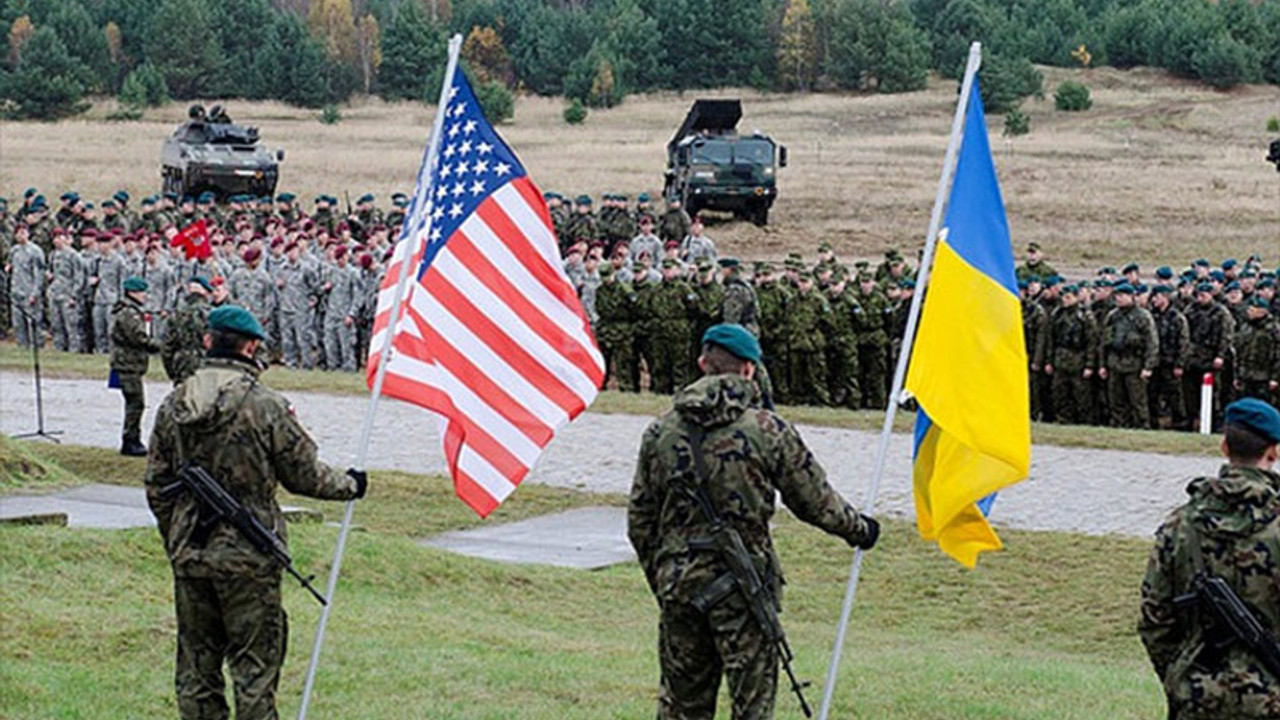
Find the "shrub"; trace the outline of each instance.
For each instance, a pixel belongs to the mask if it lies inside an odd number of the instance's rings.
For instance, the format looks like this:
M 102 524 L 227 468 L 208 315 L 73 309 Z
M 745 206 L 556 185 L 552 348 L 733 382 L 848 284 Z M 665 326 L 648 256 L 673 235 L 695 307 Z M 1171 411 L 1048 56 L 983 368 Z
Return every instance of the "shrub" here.
M 1273 133 L 1280 132 L 1280 116 L 1272 116 L 1267 121 L 1266 127 L 1267 131 Z
M 333 125 L 337 124 L 342 120 L 342 116 L 340 110 L 336 105 L 331 103 L 324 106 L 319 117 L 320 122 L 327 125 Z
M 981 92 L 985 110 L 989 114 L 1002 114 L 1018 106 L 1023 99 L 1029 96 L 1043 96 L 1043 76 L 1026 57 L 1011 57 L 993 53 L 985 58 L 979 71 Z
M 1091 94 L 1087 86 L 1078 82 L 1068 80 L 1059 84 L 1054 95 L 1056 108 L 1061 111 L 1074 112 L 1089 110 L 1092 106 Z
M 1029 116 L 1016 107 L 1009 110 L 1005 116 L 1003 135 L 1007 137 L 1015 137 L 1027 134 L 1030 130 L 1030 125 Z
M 144 110 L 143 106 L 124 102 L 122 99 L 117 109 L 107 115 L 106 120 L 115 122 L 140 120 L 143 116 Z
M 475 95 L 483 110 L 487 119 L 494 124 L 504 122 L 512 118 L 514 114 L 514 97 L 511 91 L 500 81 L 494 80 L 479 85 L 475 89 Z
M 563 112 L 563 117 L 566 123 L 572 125 L 582 124 L 588 116 L 588 110 L 579 99 L 573 98 Z
M 1208 41 L 1193 55 L 1192 62 L 1196 75 L 1204 82 L 1220 90 L 1228 89 L 1242 83 L 1255 81 L 1261 76 L 1260 57 L 1255 50 L 1224 33 Z

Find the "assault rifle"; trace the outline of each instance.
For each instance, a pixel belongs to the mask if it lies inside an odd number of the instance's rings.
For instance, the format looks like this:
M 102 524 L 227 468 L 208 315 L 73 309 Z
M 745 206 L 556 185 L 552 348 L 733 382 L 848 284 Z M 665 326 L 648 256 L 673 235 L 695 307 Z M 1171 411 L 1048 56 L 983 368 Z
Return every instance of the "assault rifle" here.
M 316 576 L 303 576 L 293 567 L 292 560 L 282 539 L 272 530 L 263 525 L 259 520 L 231 495 L 206 471 L 198 465 L 185 464 L 179 472 L 177 481 L 161 489 L 160 497 L 167 500 L 189 491 L 193 493 L 201 508 L 200 528 L 206 532 L 219 522 L 225 521 L 233 527 L 258 550 L 274 559 L 323 605 L 327 605 L 327 600 L 310 583 Z
M 727 573 L 714 581 L 693 603 L 696 609 L 704 613 L 736 590 L 742 593 L 749 609 L 768 642 L 777 646 L 781 664 L 790 682 L 791 690 L 797 697 L 806 718 L 812 717 L 812 710 L 802 692 L 811 683 L 798 681 L 791 666 L 794 657 L 777 613 L 777 606 L 771 590 L 763 581 L 737 530 L 725 523 L 714 507 L 701 484 L 695 487 L 681 483 L 682 489 L 700 509 L 712 527 L 710 537 L 689 542 L 692 549 L 714 549 L 729 568 Z M 708 480 L 702 448 L 702 434 L 699 428 L 690 438 L 695 466 L 700 482 L 704 484 Z
M 1175 598 L 1175 606 L 1197 606 L 1208 611 L 1217 632 L 1217 637 L 1208 638 L 1207 643 L 1213 650 L 1221 652 L 1234 642 L 1239 642 L 1273 677 L 1280 680 L 1280 646 L 1275 637 L 1264 627 L 1231 586 L 1220 576 L 1201 570 L 1194 576 L 1191 592 Z

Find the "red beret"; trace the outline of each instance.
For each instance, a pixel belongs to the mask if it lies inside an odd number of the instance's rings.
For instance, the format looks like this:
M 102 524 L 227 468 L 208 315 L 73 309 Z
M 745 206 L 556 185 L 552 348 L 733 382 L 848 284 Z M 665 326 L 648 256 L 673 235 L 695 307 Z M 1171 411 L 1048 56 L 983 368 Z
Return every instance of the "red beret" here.
M 261 252 L 257 247 L 250 247 L 244 251 L 243 258 L 245 262 L 253 262 L 259 259 Z
M 366 269 L 371 267 L 374 263 L 374 259 L 372 255 L 368 253 L 364 253 L 359 256 L 358 262 L 361 267 Z
M 214 287 L 221 286 L 225 284 L 225 280 L 222 276 L 218 276 L 213 278 L 211 282 Z
M 669 241 L 664 244 L 664 249 L 674 249 L 679 247 L 679 243 L 675 241 Z
M 346 246 L 342 245 L 338 245 L 334 251 L 334 255 L 335 259 L 343 257 L 347 254 L 347 250 Z

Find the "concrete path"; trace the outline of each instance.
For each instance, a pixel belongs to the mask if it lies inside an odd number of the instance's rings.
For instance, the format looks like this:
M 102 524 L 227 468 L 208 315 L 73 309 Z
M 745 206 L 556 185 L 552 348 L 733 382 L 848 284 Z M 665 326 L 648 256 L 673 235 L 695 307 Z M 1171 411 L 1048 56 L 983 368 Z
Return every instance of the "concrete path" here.
M 422 541 L 424 545 L 484 559 L 515 563 L 530 563 L 589 570 L 598 569 L 631 561 L 636 557 L 626 536 L 626 509 L 619 507 L 586 507 L 512 523 L 480 526 L 472 529 L 447 533 Z
M 66 525 L 72 527 L 115 529 L 155 526 L 155 520 L 150 512 L 143 488 L 103 484 L 92 484 L 48 494 L 19 496 L 0 496 L 0 521 L 19 522 L 24 518 L 62 515 L 66 517 Z M 291 506 L 282 506 L 282 512 L 287 520 L 320 520 L 323 516 L 317 511 Z
M 1030 480 L 1003 492 L 991 515 L 997 525 L 1030 529 L 1076 531 L 1091 534 L 1150 535 L 1168 511 L 1181 502 L 1188 478 L 1216 472 L 1218 464 L 1213 458 L 1132 452 L 1035 446 Z M 651 417 L 588 413 L 566 428 L 545 453 L 528 478 L 528 482 L 621 494 L 629 490 L 640 437 Z M 104 381 L 45 380 L 46 429 L 66 431 L 63 442 L 118 449 L 123 405 L 119 392 L 106 389 Z M 435 422 L 428 413 L 406 403 L 383 402 L 376 421 L 369 465 L 373 469 L 391 469 L 417 473 L 444 473 L 445 467 Z M 862 503 L 874 461 L 875 433 L 801 425 L 801 433 L 830 474 L 833 484 L 855 503 Z M 367 397 L 290 393 L 299 416 L 317 438 L 323 458 L 340 466 L 351 462 Z M 11 436 L 35 428 L 34 391 L 30 375 L 0 372 L 0 432 Z M 877 511 L 909 518 L 913 513 L 910 483 L 910 437 L 895 434 Z M 148 384 L 145 432 L 149 433 L 155 407 L 169 390 L 168 384 Z

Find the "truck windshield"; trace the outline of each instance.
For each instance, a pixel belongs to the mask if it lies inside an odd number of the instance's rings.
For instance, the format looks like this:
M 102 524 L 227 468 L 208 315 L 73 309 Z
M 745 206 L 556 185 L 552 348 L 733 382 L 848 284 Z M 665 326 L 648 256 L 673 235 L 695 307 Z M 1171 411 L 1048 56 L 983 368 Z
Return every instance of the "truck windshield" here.
M 732 145 L 726 142 L 715 140 L 696 142 L 692 145 L 691 160 L 692 164 L 728 164 L 732 162 Z
M 740 164 L 769 165 L 773 163 L 773 144 L 760 140 L 741 140 L 734 145 L 734 152 L 735 162 Z

